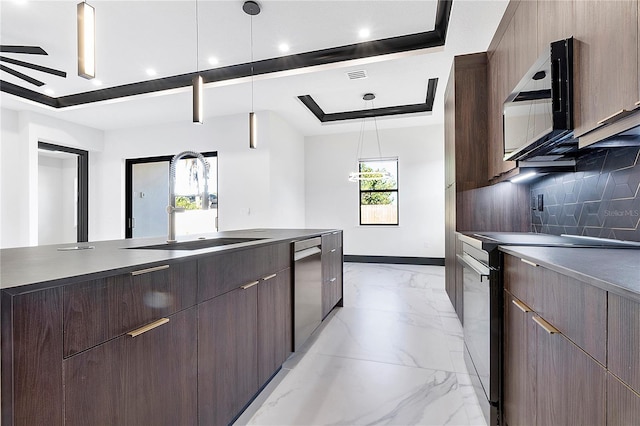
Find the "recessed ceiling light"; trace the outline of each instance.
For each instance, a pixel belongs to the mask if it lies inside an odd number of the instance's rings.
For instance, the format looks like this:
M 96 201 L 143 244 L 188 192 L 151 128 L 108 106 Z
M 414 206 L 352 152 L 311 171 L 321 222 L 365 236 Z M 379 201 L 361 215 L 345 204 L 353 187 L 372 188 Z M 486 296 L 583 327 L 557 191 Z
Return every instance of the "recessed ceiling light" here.
M 151 68 L 147 68 L 146 71 L 146 73 L 147 75 L 152 77 L 157 75 L 157 71 L 155 69 Z
M 284 43 L 281 43 L 279 46 L 279 50 L 284 53 L 289 51 L 290 48 L 288 44 Z
M 55 93 L 53 89 L 49 88 L 48 88 L 44 90 L 45 94 L 49 95 L 50 96 L 54 95 L 54 93 Z
M 359 37 L 364 39 L 370 37 L 370 30 L 367 28 L 363 28 L 359 30 Z
M 94 86 L 101 86 L 103 84 L 101 80 L 96 79 L 94 79 L 92 80 L 91 81 Z
M 209 57 L 208 60 L 209 64 L 214 66 L 219 64 L 219 62 L 218 58 L 214 57 Z

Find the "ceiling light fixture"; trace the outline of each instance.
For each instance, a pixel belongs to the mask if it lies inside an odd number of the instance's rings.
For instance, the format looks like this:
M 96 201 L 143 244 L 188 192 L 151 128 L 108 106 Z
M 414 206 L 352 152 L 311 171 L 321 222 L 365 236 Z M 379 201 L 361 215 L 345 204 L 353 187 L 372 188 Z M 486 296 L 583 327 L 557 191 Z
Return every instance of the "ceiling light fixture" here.
M 77 30 L 78 52 L 78 75 L 85 78 L 90 79 L 95 78 L 95 9 L 86 2 L 82 2 L 77 5 Z
M 151 77 L 155 76 L 157 75 L 157 71 L 155 69 L 149 68 L 147 69 L 146 70 L 146 74 Z
M 391 174 L 386 171 L 381 171 L 363 172 L 360 168 L 361 156 L 364 143 L 364 133 L 366 118 L 363 118 L 358 141 L 358 146 L 356 160 L 356 172 L 351 172 L 349 175 L 349 181 L 356 182 L 367 180 L 386 180 L 391 178 Z M 374 116 L 373 118 L 376 136 L 378 151 L 378 159 L 381 160 L 383 159 L 381 151 L 381 147 L 378 129 L 376 117 Z M 367 102 L 371 100 L 371 109 L 373 109 L 373 101 L 376 96 L 372 93 L 366 93 L 362 98 L 365 102 L 365 108 Z
M 209 64 L 215 66 L 219 64 L 219 60 L 215 57 L 209 57 L 208 60 Z
M 363 39 L 366 38 L 370 37 L 370 30 L 367 28 L 363 28 L 359 30 L 359 37 Z
M 198 7 L 198 1 L 195 0 L 196 35 L 196 70 L 198 74 L 192 78 L 192 103 L 193 123 L 199 124 L 203 124 L 203 79 L 199 72 L 199 30 Z
M 253 45 L 253 28 L 252 21 L 254 16 L 260 13 L 260 5 L 254 1 L 246 1 L 243 5 L 243 11 L 250 16 L 250 35 L 251 57 L 251 111 L 249 114 L 249 146 L 252 150 L 257 148 L 257 117 L 254 111 L 254 68 Z

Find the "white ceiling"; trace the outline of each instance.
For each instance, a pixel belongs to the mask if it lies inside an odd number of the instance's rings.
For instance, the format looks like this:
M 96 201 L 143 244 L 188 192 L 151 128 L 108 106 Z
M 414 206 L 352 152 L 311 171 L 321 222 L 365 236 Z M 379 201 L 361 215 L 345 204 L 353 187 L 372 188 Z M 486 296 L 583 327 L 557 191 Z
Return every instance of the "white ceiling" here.
M 358 33 L 361 28 L 369 28 L 372 40 L 433 30 L 437 4 L 436 0 L 390 1 L 323 1 L 319 0 L 259 1 L 263 11 L 252 19 L 242 11 L 243 0 L 198 0 L 196 37 L 196 0 L 162 1 L 89 1 L 96 11 L 97 78 L 103 83 L 98 88 L 92 81 L 76 76 L 76 0 L 0 0 L 0 43 L 4 45 L 33 45 L 42 47 L 49 56 L 2 53 L 9 57 L 68 72 L 64 78 L 10 65 L 15 69 L 45 82 L 44 86 L 37 88 L 5 72 L 0 73 L 1 79 L 43 93 L 49 88 L 55 97 L 213 68 L 251 62 L 251 23 L 253 27 L 253 59 L 258 60 L 363 42 Z M 360 122 L 349 121 L 322 125 L 298 100 L 298 95 L 311 95 L 326 113 L 363 109 L 372 105 L 362 100 L 362 94 L 370 92 L 376 93 L 375 108 L 425 102 L 427 82 L 431 78 L 439 78 L 433 112 L 378 119 L 380 128 L 425 125 L 443 120 L 443 95 L 453 55 L 486 51 L 509 0 L 454 0 L 445 46 L 254 77 L 254 111 L 274 110 L 305 135 L 359 130 Z M 0 106 L 16 110 L 31 110 L 95 128 L 106 130 L 151 125 L 158 122 L 191 121 L 191 93 L 187 88 L 55 110 L 2 92 L 0 96 Z M 205 118 L 248 112 L 251 108 L 251 84 L 249 78 L 205 85 Z M 365 69 L 368 79 L 348 80 L 346 72 Z M 287 42 L 292 50 L 285 54 L 278 51 L 279 43 Z M 157 75 L 149 78 L 146 68 L 155 68 Z M 207 59 L 213 56 L 219 59 L 218 65 L 211 65 Z

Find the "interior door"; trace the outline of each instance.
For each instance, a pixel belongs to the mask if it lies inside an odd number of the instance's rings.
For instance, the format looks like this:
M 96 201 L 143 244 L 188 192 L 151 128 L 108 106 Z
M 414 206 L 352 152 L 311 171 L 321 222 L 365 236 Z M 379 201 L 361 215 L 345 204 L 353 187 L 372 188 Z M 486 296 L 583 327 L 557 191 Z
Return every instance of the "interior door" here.
M 130 223 L 133 238 L 162 236 L 167 234 L 168 224 L 168 217 L 166 211 L 168 199 L 169 161 L 164 161 L 133 164 L 132 177 L 132 223 Z

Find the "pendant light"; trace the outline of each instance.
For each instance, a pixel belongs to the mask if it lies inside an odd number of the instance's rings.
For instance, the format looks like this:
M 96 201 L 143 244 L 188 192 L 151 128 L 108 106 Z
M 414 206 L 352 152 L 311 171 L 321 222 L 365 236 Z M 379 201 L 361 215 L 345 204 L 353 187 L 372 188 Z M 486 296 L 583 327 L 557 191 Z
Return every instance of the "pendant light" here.
M 82 2 L 77 5 L 77 31 L 78 53 L 78 75 L 87 79 L 91 79 L 95 78 L 95 9 L 86 2 Z
M 251 111 L 249 114 L 249 146 L 252 150 L 257 148 L 257 117 L 254 111 L 254 70 L 253 47 L 253 16 L 258 15 L 261 10 L 259 4 L 254 1 L 245 1 L 243 5 L 243 11 L 250 16 L 250 34 L 251 56 Z
M 367 180 L 386 180 L 391 178 L 391 174 L 386 171 L 364 172 L 360 171 L 360 163 L 363 145 L 364 145 L 364 133 L 366 118 L 363 118 L 359 135 L 356 162 L 356 171 L 349 174 L 349 181 L 356 182 Z M 378 159 L 383 160 L 381 152 L 381 147 L 376 117 L 374 116 L 373 118 L 376 136 L 378 151 Z M 368 101 L 371 101 L 371 107 L 373 110 L 373 101 L 375 98 L 375 94 L 371 93 L 366 93 L 362 98 L 365 102 L 365 106 Z
M 198 1 L 195 0 L 196 31 L 196 70 L 198 74 L 192 80 L 193 121 L 193 123 L 199 124 L 203 124 L 203 79 L 199 72 L 199 30 L 198 7 Z

